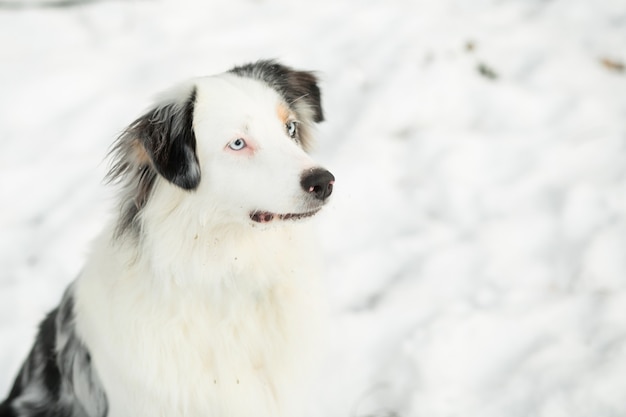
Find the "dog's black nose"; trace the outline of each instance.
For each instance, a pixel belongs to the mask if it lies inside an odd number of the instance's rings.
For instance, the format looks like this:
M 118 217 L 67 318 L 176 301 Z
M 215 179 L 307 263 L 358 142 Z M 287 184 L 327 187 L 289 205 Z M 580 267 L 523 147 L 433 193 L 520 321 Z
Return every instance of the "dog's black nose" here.
M 301 185 L 304 190 L 309 193 L 317 199 L 324 200 L 331 195 L 333 189 L 333 185 L 335 181 L 333 174 L 326 170 L 321 168 L 315 168 L 305 171 L 301 179 Z

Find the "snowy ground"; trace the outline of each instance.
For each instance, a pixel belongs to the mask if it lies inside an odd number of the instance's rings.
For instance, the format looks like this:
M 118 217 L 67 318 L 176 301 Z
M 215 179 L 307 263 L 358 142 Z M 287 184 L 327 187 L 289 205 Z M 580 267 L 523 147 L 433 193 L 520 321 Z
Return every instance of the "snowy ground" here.
M 20 8 L 27 0 L 0 1 L 0 391 L 5 391 L 31 343 L 37 322 L 58 300 L 62 290 L 81 268 L 89 242 L 98 232 L 111 206 L 111 190 L 102 184 L 107 147 L 118 132 L 146 106 L 155 92 L 187 77 L 220 72 L 238 63 L 269 57 L 322 74 L 327 122 L 321 127 L 317 156 L 337 177 L 334 202 L 320 219 L 333 310 L 332 346 L 322 394 L 312 415 L 328 417 L 445 417 L 606 417 L 626 415 L 626 73 L 618 65 L 626 61 L 626 7 L 622 0 L 334 1 L 297 2 L 253 0 L 96 2 L 69 8 Z

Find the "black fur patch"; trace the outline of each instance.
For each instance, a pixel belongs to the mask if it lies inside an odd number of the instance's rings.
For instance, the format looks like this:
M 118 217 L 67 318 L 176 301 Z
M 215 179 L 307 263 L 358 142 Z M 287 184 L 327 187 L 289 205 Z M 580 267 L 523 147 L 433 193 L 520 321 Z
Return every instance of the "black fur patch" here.
M 313 122 L 320 122 L 324 120 L 323 112 L 321 102 L 321 93 L 317 83 L 318 80 L 314 74 L 310 72 L 295 70 L 287 66 L 282 65 L 272 60 L 263 60 L 253 63 L 233 68 L 230 72 L 240 76 L 256 79 L 264 82 L 283 96 L 286 102 L 293 110 L 297 112 L 297 102 L 301 100 L 305 102 L 313 111 Z
M 196 153 L 196 139 L 193 127 L 193 114 L 195 103 L 196 91 L 194 88 L 184 104 L 176 103 L 170 103 L 152 110 L 138 119 L 130 126 L 130 130 L 136 135 L 150 157 L 157 172 L 170 182 L 184 189 L 189 190 L 196 189 L 200 181 L 200 168 Z
M 199 185 L 201 173 L 196 151 L 196 139 L 193 127 L 193 116 L 195 104 L 196 90 L 194 86 L 183 100 L 162 103 L 135 120 L 118 139 L 112 149 L 113 163 L 107 177 L 111 182 L 122 181 L 124 187 L 121 202 L 121 213 L 117 231 L 118 235 L 129 229 L 139 230 L 138 214 L 145 205 L 153 188 L 157 175 L 160 175 L 168 181 L 186 190 L 193 190 Z
M 105 417 L 108 409 L 106 397 L 96 374 L 89 361 L 89 352 L 76 335 L 74 327 L 73 300 L 73 287 L 69 286 L 58 308 L 49 313 L 41 324 L 34 346 L 23 365 L 7 398 L 0 406 L 0 417 Z
M 58 400 L 59 396 L 61 377 L 57 362 L 57 355 L 55 351 L 56 341 L 56 329 L 55 320 L 59 309 L 54 309 L 41 323 L 35 346 L 39 348 L 39 353 L 44 362 L 43 374 L 43 383 L 53 399 Z M 30 375 L 31 378 L 35 375 Z

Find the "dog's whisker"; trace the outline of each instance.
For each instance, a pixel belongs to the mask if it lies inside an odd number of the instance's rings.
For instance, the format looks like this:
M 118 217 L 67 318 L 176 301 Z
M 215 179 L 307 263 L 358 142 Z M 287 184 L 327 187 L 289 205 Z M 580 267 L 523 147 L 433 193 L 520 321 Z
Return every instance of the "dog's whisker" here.
M 308 92 L 307 94 L 302 95 L 296 98 L 287 104 L 291 105 L 303 99 L 308 97 L 309 96 Z

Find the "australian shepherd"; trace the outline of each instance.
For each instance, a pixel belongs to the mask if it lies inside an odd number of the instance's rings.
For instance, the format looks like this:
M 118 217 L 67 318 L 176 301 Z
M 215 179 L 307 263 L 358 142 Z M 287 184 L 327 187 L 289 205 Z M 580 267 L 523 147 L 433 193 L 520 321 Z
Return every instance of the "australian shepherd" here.
M 320 92 L 316 77 L 310 72 L 298 71 L 269 60 L 237 67 L 220 75 L 193 79 L 161 95 L 154 106 L 128 126 L 112 147 L 112 163 L 108 178 L 120 187 L 118 213 L 96 241 L 81 273 L 66 291 L 59 305 L 43 320 L 32 349 L 0 409 L 0 417 L 268 417 L 301 415 L 308 386 L 302 382 L 315 356 L 321 306 L 317 277 L 320 259 L 316 254 L 308 219 L 318 213 L 331 195 L 335 177 L 309 157 L 314 124 L 323 120 Z

